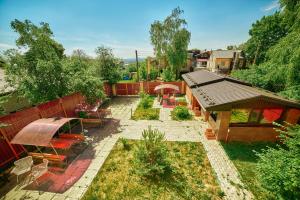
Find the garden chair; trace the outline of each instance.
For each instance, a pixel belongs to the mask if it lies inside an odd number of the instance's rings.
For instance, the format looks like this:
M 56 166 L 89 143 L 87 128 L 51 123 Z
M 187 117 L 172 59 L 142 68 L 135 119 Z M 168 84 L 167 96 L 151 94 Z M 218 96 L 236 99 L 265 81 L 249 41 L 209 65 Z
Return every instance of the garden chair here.
M 43 163 L 33 166 L 31 172 L 31 176 L 36 183 L 38 184 L 37 179 L 47 172 L 48 170 L 48 165 L 49 161 L 47 159 L 43 159 Z
M 18 182 L 18 176 L 27 172 L 30 171 L 33 164 L 33 161 L 32 156 L 27 156 L 27 157 L 20 159 L 14 162 L 15 167 L 13 169 L 11 172 L 13 174 L 17 175 L 17 184 Z

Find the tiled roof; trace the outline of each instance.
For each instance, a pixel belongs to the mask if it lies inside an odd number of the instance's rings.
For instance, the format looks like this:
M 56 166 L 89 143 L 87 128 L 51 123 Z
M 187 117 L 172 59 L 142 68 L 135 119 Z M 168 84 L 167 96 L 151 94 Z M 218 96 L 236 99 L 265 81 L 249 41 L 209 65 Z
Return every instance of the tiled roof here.
M 250 84 L 244 82 L 233 78 L 228 76 L 224 76 L 205 70 L 200 70 L 194 72 L 183 74 L 182 76 L 185 81 L 189 87 L 194 88 L 192 87 L 199 86 L 205 84 L 221 81 L 226 80 L 234 82 L 237 82 L 241 84 L 250 85 Z
M 229 77 L 225 77 L 215 74 L 215 73 L 202 70 L 202 71 L 193 72 L 184 75 L 184 79 L 190 81 L 190 83 L 194 83 L 193 87 L 186 81 L 192 90 L 192 92 L 196 99 L 200 102 L 201 106 L 207 110 L 215 110 L 227 108 L 246 102 L 251 106 L 251 102 L 262 100 L 265 102 L 269 102 L 281 105 L 292 107 L 300 108 L 300 103 L 286 99 L 271 92 L 253 87 L 246 84 L 235 79 Z M 206 74 L 207 76 L 205 79 L 195 80 L 195 78 L 200 78 Z M 192 81 L 188 78 L 191 77 Z

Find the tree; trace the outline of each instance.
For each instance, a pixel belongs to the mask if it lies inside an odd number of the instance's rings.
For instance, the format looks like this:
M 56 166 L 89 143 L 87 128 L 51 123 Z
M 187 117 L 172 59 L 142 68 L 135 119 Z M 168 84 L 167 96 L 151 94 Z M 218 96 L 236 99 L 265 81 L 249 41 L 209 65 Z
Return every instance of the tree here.
M 246 43 L 244 47 L 244 50 L 246 54 L 248 60 L 251 60 L 251 63 L 255 64 L 259 64 L 265 61 L 265 55 L 267 51 L 270 47 L 274 45 L 283 37 L 287 34 L 287 30 L 285 25 L 279 12 L 277 12 L 274 14 L 269 16 L 265 16 L 261 18 L 262 19 L 256 21 L 256 23 L 252 24 L 252 28 L 249 31 L 250 38 Z
M 279 128 L 278 130 L 281 134 L 281 140 L 284 145 L 277 146 L 277 148 L 269 148 L 258 155 L 260 159 L 257 166 L 259 179 L 263 187 L 267 189 L 280 199 L 299 199 L 300 195 L 300 146 L 299 148 L 300 140 L 300 125 L 296 125 L 292 126 L 291 125 L 283 126 L 278 124 Z
M 101 82 L 99 76 L 95 76 L 95 71 L 93 66 L 94 62 L 92 59 L 87 56 L 83 50 L 77 49 L 79 50 L 75 50 L 71 56 L 64 59 L 63 63 L 65 75 L 71 80 L 68 85 L 68 89 L 69 93 L 79 92 L 85 96 L 87 101 L 91 104 L 95 103 L 98 100 L 104 97 L 102 80 Z
M 291 99 L 300 100 L 300 49 L 299 45 L 300 41 L 300 0 L 281 0 L 282 11 L 279 13 L 277 12 L 270 16 L 264 17 L 253 26 L 252 30 L 252 36 L 243 46 L 246 52 L 248 59 L 252 54 L 252 58 L 256 57 L 255 61 L 256 65 L 251 66 L 244 70 L 233 71 L 232 75 L 236 77 L 249 82 L 256 86 L 272 91 Z M 257 41 L 262 41 L 262 47 L 257 52 Z
M 120 70 L 119 68 L 118 61 L 114 56 L 111 49 L 110 48 L 106 48 L 103 46 L 96 48 L 97 60 L 97 66 L 99 74 L 102 79 L 108 81 L 109 84 L 113 84 L 118 82 L 121 78 Z
M 187 57 L 187 51 L 188 45 L 190 41 L 190 32 L 186 28 L 187 23 L 186 23 L 185 19 L 180 18 L 180 15 L 184 12 L 178 7 L 173 10 L 170 16 L 169 16 L 162 22 L 156 21 L 151 25 L 150 32 L 150 36 L 151 42 L 154 48 L 156 56 L 159 60 L 164 60 L 166 57 L 174 74 L 176 74 L 176 77 L 179 78 L 179 72 L 181 68 L 185 66 Z
M 64 77 L 63 68 L 61 62 L 64 56 L 64 49 L 61 44 L 58 43 L 52 39 L 53 34 L 48 24 L 43 22 L 38 26 L 34 25 L 28 19 L 23 22 L 14 19 L 11 23 L 12 29 L 19 34 L 19 38 L 16 41 L 16 46 L 25 48 L 27 50 L 23 55 L 16 51 L 12 50 L 7 52 L 10 62 L 6 71 L 8 75 L 8 83 L 33 103 L 37 103 L 42 102 L 60 97 L 67 93 L 67 81 L 65 75 Z

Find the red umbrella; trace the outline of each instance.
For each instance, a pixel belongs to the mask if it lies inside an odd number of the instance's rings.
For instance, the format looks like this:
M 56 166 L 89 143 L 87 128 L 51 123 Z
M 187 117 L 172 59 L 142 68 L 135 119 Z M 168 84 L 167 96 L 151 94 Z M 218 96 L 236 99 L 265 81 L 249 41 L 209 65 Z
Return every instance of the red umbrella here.
M 264 117 L 267 121 L 272 122 L 273 122 L 280 118 L 281 115 L 283 111 L 283 109 L 279 108 L 276 108 L 272 109 L 264 109 L 263 114 Z

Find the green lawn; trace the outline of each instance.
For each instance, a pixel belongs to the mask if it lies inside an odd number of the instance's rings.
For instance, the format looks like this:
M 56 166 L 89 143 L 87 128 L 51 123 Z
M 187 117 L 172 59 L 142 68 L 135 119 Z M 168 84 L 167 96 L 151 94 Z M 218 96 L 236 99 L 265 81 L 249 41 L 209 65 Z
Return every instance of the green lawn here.
M 268 146 L 275 146 L 275 143 L 264 143 L 266 142 L 252 143 L 229 142 L 231 143 L 222 143 L 222 145 L 230 159 L 231 159 L 238 170 L 242 178 L 243 182 L 249 190 L 253 193 L 256 198 L 261 200 L 274 199 L 269 192 L 262 188 L 256 176 L 256 163 L 258 162 L 258 158 L 255 152 L 260 152 Z
M 138 105 L 131 118 L 131 119 L 136 120 L 158 120 L 159 118 L 160 109 L 158 108 L 152 108 L 152 106 L 154 102 L 155 97 L 151 96 L 149 97 L 151 101 L 150 104 L 151 104 L 151 108 L 146 108 L 148 109 L 143 108 L 140 104 Z
M 165 142 L 170 152 L 170 157 L 172 165 L 175 171 L 169 178 L 161 179 L 154 181 L 141 177 L 134 172 L 132 163 L 133 161 L 133 153 L 137 145 L 141 141 L 135 140 L 129 140 L 130 150 L 125 150 L 120 140 L 116 144 L 85 194 L 82 200 L 111 199 L 168 199 L 198 199 L 204 200 L 213 199 L 211 200 L 222 199 L 223 195 L 224 195 L 215 179 L 215 175 L 212 170 L 204 149 L 200 143 L 184 142 Z

